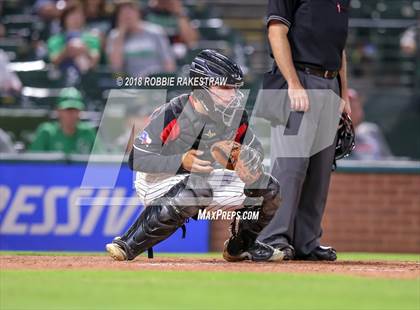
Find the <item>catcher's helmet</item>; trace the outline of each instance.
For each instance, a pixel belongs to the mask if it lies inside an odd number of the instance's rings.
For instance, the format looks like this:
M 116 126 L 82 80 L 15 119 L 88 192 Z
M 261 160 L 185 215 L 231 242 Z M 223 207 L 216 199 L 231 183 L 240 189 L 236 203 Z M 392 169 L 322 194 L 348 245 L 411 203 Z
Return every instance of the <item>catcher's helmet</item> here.
M 213 50 L 207 49 L 200 52 L 193 60 L 190 69 L 190 77 L 195 78 L 203 78 L 208 81 L 212 78 L 222 80 L 226 82 L 221 86 L 235 89 L 235 95 L 229 103 L 225 105 L 218 104 L 212 99 L 210 87 L 218 84 L 207 83 L 203 83 L 198 86 L 195 86 L 193 94 L 203 105 L 209 115 L 214 121 L 218 122 L 222 121 L 225 125 L 229 126 L 231 125 L 237 111 L 241 111 L 244 109 L 243 104 L 243 95 L 238 89 L 243 86 L 243 73 L 239 66 L 227 57 Z
M 335 154 L 335 160 L 341 159 L 350 155 L 355 146 L 355 133 L 352 121 L 350 117 L 347 113 L 342 113 L 340 118 L 339 125 L 337 133 L 337 138 Z

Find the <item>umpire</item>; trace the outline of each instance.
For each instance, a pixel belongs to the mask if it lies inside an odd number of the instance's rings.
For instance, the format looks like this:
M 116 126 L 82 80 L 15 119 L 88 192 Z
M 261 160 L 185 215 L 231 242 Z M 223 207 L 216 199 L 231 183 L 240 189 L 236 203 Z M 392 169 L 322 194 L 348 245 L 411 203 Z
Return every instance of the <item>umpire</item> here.
M 278 88 L 287 89 L 292 111 L 286 126 L 287 130 L 297 131 L 304 112 L 309 110 L 314 103 L 309 98 L 307 90 L 314 89 L 330 89 L 342 98 L 345 112 L 350 112 L 347 91 L 345 47 L 348 30 L 349 0 L 269 0 L 267 22 L 269 40 L 274 61 L 272 74 L 276 75 Z M 259 240 L 283 251 L 286 259 L 321 260 L 336 261 L 336 252 L 333 248 L 319 245 L 322 233 L 321 222 L 326 203 L 335 148 L 333 144 L 312 156 L 303 158 L 279 157 L 276 147 L 279 143 L 278 139 L 283 133 L 280 126 L 272 127 L 272 174 L 279 180 L 282 189 L 283 203 L 268 226 L 260 233 Z

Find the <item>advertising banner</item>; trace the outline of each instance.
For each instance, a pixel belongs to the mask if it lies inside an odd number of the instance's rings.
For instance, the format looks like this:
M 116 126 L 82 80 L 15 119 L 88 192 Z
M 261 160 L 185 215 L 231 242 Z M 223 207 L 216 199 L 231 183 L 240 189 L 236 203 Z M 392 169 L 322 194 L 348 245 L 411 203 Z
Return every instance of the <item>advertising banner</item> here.
M 114 187 L 106 188 L 87 188 L 81 187 L 86 167 L 86 163 L 0 162 L 0 250 L 57 251 L 103 251 L 105 244 L 109 242 L 116 236 L 123 234 L 134 221 L 143 208 L 133 187 L 133 173 L 126 165 L 122 166 Z M 155 251 L 166 252 L 207 252 L 209 240 L 209 226 L 207 221 L 192 221 L 187 224 L 186 240 L 181 239 L 182 233 L 181 228 L 167 240 L 156 246 Z M 113 165 L 104 163 L 100 170 L 105 176 L 107 170 L 115 171 Z

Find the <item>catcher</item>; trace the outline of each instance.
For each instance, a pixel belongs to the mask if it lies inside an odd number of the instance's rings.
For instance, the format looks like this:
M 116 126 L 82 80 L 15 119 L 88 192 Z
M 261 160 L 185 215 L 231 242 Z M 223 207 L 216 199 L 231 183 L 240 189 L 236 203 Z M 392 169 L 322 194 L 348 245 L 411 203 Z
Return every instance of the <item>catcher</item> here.
M 179 228 L 183 228 L 184 234 L 186 221 L 197 216 L 200 210 L 245 208 L 259 211 L 258 220 L 235 220 L 232 224 L 232 236 L 225 242 L 223 256 L 228 261 L 240 261 L 249 259 L 255 261 L 281 261 L 284 253 L 256 240 L 258 234 L 270 221 L 280 204 L 280 188 L 277 180 L 263 171 L 263 152 L 261 144 L 258 139 L 248 127 L 248 118 L 243 106 L 243 94 L 238 90 L 243 84 L 243 75 L 241 69 L 228 58 L 213 50 L 204 50 L 197 55 L 191 64 L 190 77 L 208 81 L 219 77 L 226 82 L 223 86 L 204 84 L 194 87 L 192 93 L 179 96 L 160 107 L 152 114 L 150 122 L 135 140 L 129 159 L 129 167 L 136 172 L 135 189 L 146 208 L 123 236 L 116 238 L 105 247 L 112 258 L 119 261 L 130 260 L 171 236 Z M 149 258 L 153 254 L 149 250 Z

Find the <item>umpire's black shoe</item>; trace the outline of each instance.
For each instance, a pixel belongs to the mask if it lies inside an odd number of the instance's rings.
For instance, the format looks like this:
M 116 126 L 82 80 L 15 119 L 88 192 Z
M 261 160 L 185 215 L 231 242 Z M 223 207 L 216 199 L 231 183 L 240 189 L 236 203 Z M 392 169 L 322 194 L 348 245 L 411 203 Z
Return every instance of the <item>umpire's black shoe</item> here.
M 312 261 L 335 261 L 337 258 L 337 254 L 335 249 L 331 247 L 323 246 L 319 246 L 312 250 L 308 255 L 300 257 L 297 259 Z
M 245 260 L 250 260 L 258 262 L 278 261 L 282 261 L 285 255 L 281 251 L 263 243 L 256 241 L 249 248 L 245 250 L 240 248 L 241 243 L 235 237 L 231 237 L 230 239 L 226 241 L 224 245 L 223 256 L 224 259 L 229 262 L 237 262 Z

